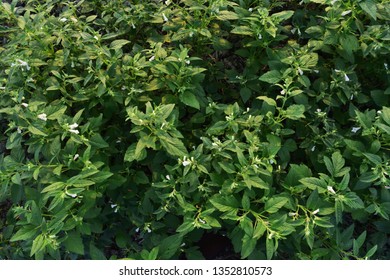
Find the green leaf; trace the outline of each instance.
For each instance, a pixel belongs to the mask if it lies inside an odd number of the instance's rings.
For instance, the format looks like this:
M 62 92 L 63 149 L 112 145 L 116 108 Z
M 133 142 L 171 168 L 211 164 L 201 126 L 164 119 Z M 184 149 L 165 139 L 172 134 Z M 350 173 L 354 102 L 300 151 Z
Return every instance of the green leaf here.
M 235 20 L 239 18 L 237 14 L 233 12 L 225 10 L 220 11 L 217 15 L 217 19 L 222 21 L 231 20 Z
M 297 120 L 305 117 L 303 113 L 305 112 L 305 106 L 301 104 L 298 105 L 296 104 L 289 106 L 285 112 L 285 117 L 293 120 Z
M 379 245 L 376 245 L 372 247 L 367 253 L 365 257 L 366 258 L 368 259 L 369 258 L 374 255 L 377 250 L 378 246 Z
M 345 204 L 354 209 L 360 209 L 364 208 L 364 203 L 362 200 L 356 193 L 352 192 L 349 192 L 345 194 L 343 199 L 342 200 Z
M 353 240 L 353 251 L 355 256 L 357 256 L 359 255 L 359 251 L 362 246 L 363 245 L 366 238 L 367 233 L 365 230 L 358 238 Z
M 264 222 L 258 221 L 255 227 L 254 228 L 253 235 L 253 239 L 258 239 L 262 237 L 265 232 L 267 228 L 266 227 L 263 223 Z
M 389 125 L 390 125 L 390 108 L 388 107 L 383 107 L 381 111 L 382 113 L 380 114 L 382 119 Z
M 20 228 L 12 237 L 9 242 L 14 242 L 24 240 L 28 240 L 35 236 L 37 233 L 38 232 L 35 226 L 27 226 Z
M 314 177 L 310 177 L 308 178 L 304 178 L 299 180 L 302 184 L 312 190 L 313 190 L 317 189 L 319 193 L 323 193 L 327 191 L 327 183 L 324 181 Z
M 99 148 L 105 148 L 109 147 L 109 144 L 104 140 L 100 134 L 96 133 L 89 139 L 89 143 L 94 147 Z
M 41 251 L 45 248 L 47 243 L 44 236 L 41 234 L 34 239 L 30 253 L 30 257 L 37 253 Z
M 182 157 L 188 154 L 188 153 L 182 141 L 181 141 L 177 138 L 168 137 L 164 136 L 159 136 L 159 139 L 161 144 L 164 148 L 170 155 L 175 156 Z
M 200 108 L 200 104 L 195 95 L 192 93 L 188 91 L 185 91 L 180 94 L 180 100 L 185 104 L 191 107 L 195 108 L 199 110 Z
M 134 144 L 130 145 L 126 151 L 124 158 L 124 162 L 125 161 L 131 162 L 135 160 L 139 161 L 145 158 L 147 154 L 146 150 L 143 149 L 140 154 L 136 154 L 136 150 L 137 144 L 133 143 Z
M 237 26 L 231 30 L 230 33 L 241 35 L 247 35 L 251 36 L 253 33 L 253 32 L 250 28 L 249 26 Z
M 145 85 L 145 91 L 154 91 L 160 89 L 164 87 L 164 83 L 159 79 L 154 79 L 152 80 Z
M 234 196 L 223 196 L 219 194 L 218 194 L 214 196 L 209 200 L 213 206 L 219 210 L 219 211 L 224 212 L 237 209 L 240 207 L 240 203 L 238 202 Z
M 110 48 L 116 50 L 121 48 L 125 45 L 130 43 L 130 41 L 129 40 L 119 39 L 120 40 L 115 40 L 110 44 Z
M 362 9 L 375 20 L 377 19 L 377 9 L 375 1 L 371 0 L 363 0 L 365 1 L 361 1 L 359 4 Z
M 107 259 L 102 251 L 95 246 L 93 242 L 91 242 L 89 248 L 90 256 L 92 260 L 105 260 Z
M 75 253 L 80 255 L 84 255 L 84 245 L 81 237 L 79 233 L 77 232 L 71 231 L 73 232 L 68 232 L 68 234 L 67 238 L 63 243 L 66 249 L 70 252 Z
M 268 185 L 260 178 L 256 176 L 246 175 L 248 174 L 243 174 L 243 177 L 244 181 L 249 188 L 253 187 L 263 189 L 269 189 Z
M 243 238 L 242 239 L 241 255 L 241 259 L 245 259 L 246 258 L 252 253 L 256 246 L 257 240 L 252 237 L 252 236 L 245 234 Z
M 327 228 L 331 228 L 335 226 L 330 222 L 330 218 L 328 217 L 320 217 L 316 216 L 314 219 L 314 224 L 318 225 L 320 227 Z
M 280 22 L 288 19 L 293 16 L 294 12 L 295 11 L 290 10 L 286 10 L 284 11 L 272 14 L 271 17 L 272 19 L 276 19 Z
M 275 100 L 271 98 L 264 96 L 259 96 L 255 98 L 261 100 L 262 100 L 268 104 L 268 105 L 272 106 L 277 107 L 277 104 Z
M 56 182 L 54 183 L 53 183 L 46 187 L 41 191 L 42 193 L 58 190 L 64 188 L 66 184 L 63 182 Z
M 174 234 L 176 235 L 169 236 L 162 240 L 159 246 L 159 258 L 164 260 L 171 259 L 179 249 L 182 243 L 182 235 L 180 234 Z
M 251 204 L 249 196 L 248 197 L 247 192 L 244 192 L 241 202 L 242 206 L 245 211 L 249 211 L 251 206 Z
M 234 165 L 231 163 L 223 161 L 219 161 L 221 162 L 218 162 L 219 166 L 226 172 L 229 174 L 233 174 L 237 172 L 236 171 Z
M 31 125 L 30 126 L 29 124 L 28 129 L 32 134 L 37 135 L 43 136 L 47 136 L 48 135 L 39 129 Z
M 285 179 L 284 183 L 288 185 L 289 186 L 295 186 L 299 184 L 300 183 L 299 180 L 306 177 L 310 177 L 312 175 L 311 171 L 306 165 L 302 164 L 298 165 L 294 164 L 290 164 L 290 169 Z
M 265 211 L 267 211 L 269 213 L 276 213 L 281 208 L 288 202 L 288 198 L 284 197 L 271 197 L 265 204 Z
M 268 260 L 271 260 L 274 253 L 275 247 L 274 241 L 271 237 L 270 239 L 270 235 L 268 233 L 266 240 L 266 255 Z
M 272 84 L 274 84 L 278 82 L 282 79 L 282 76 L 280 72 L 276 70 L 272 70 L 266 73 L 261 76 L 260 76 L 259 80 L 265 82 Z
M 31 204 L 31 224 L 38 226 L 41 225 L 42 221 L 42 217 L 40 208 L 38 206 L 35 201 L 32 201 Z

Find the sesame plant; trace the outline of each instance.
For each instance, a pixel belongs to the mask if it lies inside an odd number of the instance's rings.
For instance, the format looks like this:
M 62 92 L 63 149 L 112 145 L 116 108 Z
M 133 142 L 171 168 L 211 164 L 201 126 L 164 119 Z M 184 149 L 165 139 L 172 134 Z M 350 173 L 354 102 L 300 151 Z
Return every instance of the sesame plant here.
M 14 0 L 1 2 L 0 11 L 0 259 L 203 259 L 207 257 L 203 244 L 211 236 L 227 240 L 228 245 L 218 249 L 213 258 L 226 259 L 389 259 L 390 207 L 390 2 L 386 0 L 304 0 L 300 1 L 256 0 L 229 0 L 105 1 Z

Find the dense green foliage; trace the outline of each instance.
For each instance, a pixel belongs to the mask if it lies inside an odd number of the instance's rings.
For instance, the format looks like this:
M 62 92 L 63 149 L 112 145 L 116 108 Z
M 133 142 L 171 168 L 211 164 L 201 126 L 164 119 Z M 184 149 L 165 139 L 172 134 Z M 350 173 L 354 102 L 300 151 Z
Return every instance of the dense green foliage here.
M 390 4 L 388 0 L 304 0 L 300 1 L 252 0 L 82 1 L 3 1 L 0 9 L 0 259 L 102 259 L 109 258 L 158 259 L 203 259 L 199 243 L 206 232 L 228 237 L 232 249 L 220 255 L 246 259 L 388 259 L 390 255 L 390 72 L 388 68 L 390 53 Z

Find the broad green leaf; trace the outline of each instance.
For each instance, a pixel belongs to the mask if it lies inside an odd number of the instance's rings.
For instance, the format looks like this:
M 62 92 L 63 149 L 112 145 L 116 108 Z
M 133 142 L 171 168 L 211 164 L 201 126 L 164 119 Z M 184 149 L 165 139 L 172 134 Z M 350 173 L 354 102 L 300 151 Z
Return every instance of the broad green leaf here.
M 288 198 L 284 197 L 271 197 L 265 204 L 265 208 L 263 209 L 269 213 L 276 213 L 281 208 L 288 202 Z
M 272 70 L 266 73 L 261 76 L 260 76 L 259 80 L 265 82 L 272 84 L 274 84 L 278 82 L 282 79 L 282 76 L 280 72 L 276 70 Z
M 253 33 L 253 31 L 249 28 L 251 27 L 245 26 L 237 26 L 231 30 L 230 33 L 241 35 L 247 35 L 251 36 Z
M 310 177 L 312 175 L 311 171 L 306 165 L 302 164 L 298 165 L 294 164 L 290 164 L 290 169 L 285 179 L 284 183 L 288 185 L 289 186 L 295 186 L 299 184 L 300 183 L 299 180 L 306 177 Z
M 47 136 L 48 135 L 39 129 L 31 125 L 30 126 L 29 124 L 28 129 L 32 134 L 37 135 L 43 136 Z
M 271 237 L 270 239 L 270 235 L 268 233 L 266 240 L 266 255 L 268 260 L 271 260 L 275 250 L 275 246 L 274 241 Z
M 374 154 L 368 153 L 363 153 L 364 156 L 370 161 L 376 165 L 381 165 L 382 163 L 382 158 L 379 156 Z
M 253 239 L 258 239 L 262 237 L 266 230 L 266 226 L 262 223 L 264 222 L 258 221 L 255 227 L 254 228 L 253 235 Z
M 40 208 L 38 206 L 35 201 L 32 201 L 31 204 L 31 224 L 38 226 L 41 225 L 42 221 L 42 216 Z
M 136 150 L 137 144 L 133 143 L 134 144 L 130 145 L 126 151 L 124 158 L 125 161 L 127 161 L 131 162 L 135 160 L 139 161 L 145 158 L 147 154 L 146 150 L 143 149 L 141 153 L 140 154 L 136 154 Z
M 34 239 L 30 253 L 30 257 L 39 252 L 43 250 L 45 247 L 47 243 L 44 236 L 41 234 Z
M 187 155 L 188 153 L 183 143 L 183 142 L 176 138 L 169 137 L 163 136 L 159 136 L 159 139 L 161 144 L 168 153 L 173 156 L 182 157 Z
M 235 20 L 239 18 L 238 17 L 236 13 L 230 11 L 224 10 L 220 11 L 217 15 L 217 19 L 223 21 L 231 20 Z
M 89 143 L 94 147 L 101 148 L 105 148 L 109 147 L 109 144 L 104 140 L 100 134 L 96 133 L 89 139 Z
M 390 107 L 383 107 L 381 111 L 382 113 L 380 115 L 383 120 L 389 125 L 390 125 Z
M 94 260 L 105 260 L 107 259 L 103 252 L 95 246 L 93 242 L 91 242 L 89 247 L 89 251 L 91 259 Z
M 317 189 L 320 194 L 326 192 L 327 190 L 327 183 L 324 181 L 320 179 L 314 177 L 310 177 L 308 178 L 304 178 L 299 180 L 302 184 L 312 190 L 313 190 Z
M 378 246 L 379 245 L 376 245 L 372 247 L 367 253 L 365 257 L 367 259 L 374 255 L 377 250 Z
M 295 11 L 290 10 L 286 10 L 284 11 L 272 14 L 271 17 L 273 19 L 277 19 L 279 23 L 280 22 L 286 20 L 293 16 L 294 12 Z
M 26 226 L 21 228 L 11 237 L 10 242 L 22 241 L 23 240 L 28 240 L 35 236 L 38 232 L 38 231 L 35 226 Z
M 305 106 L 300 104 L 299 105 L 295 104 L 290 106 L 289 106 L 285 112 L 285 117 L 290 119 L 297 120 L 305 117 L 303 113 L 305 112 Z
M 245 211 L 249 211 L 251 206 L 251 204 L 249 196 L 248 197 L 247 192 L 244 192 L 241 202 L 242 206 Z
M 130 41 L 129 40 L 119 39 L 120 40 L 115 40 L 110 44 L 110 48 L 116 50 L 121 48 L 125 45 L 130 43 Z
M 359 3 L 360 7 L 369 15 L 375 20 L 377 19 L 377 8 L 376 4 L 374 0 L 364 0 L 360 2 Z
M 262 100 L 268 104 L 268 105 L 272 106 L 277 107 L 277 104 L 275 100 L 271 98 L 264 96 L 259 96 L 255 98 L 261 100 Z
M 66 239 L 63 243 L 66 249 L 67 250 L 73 253 L 79 254 L 80 255 L 84 255 L 84 246 L 83 241 L 80 235 L 80 233 L 73 231 L 72 232 L 68 232 L 68 235 Z
M 238 202 L 234 196 L 223 196 L 219 194 L 218 194 L 214 196 L 209 200 L 213 206 L 219 210 L 219 211 L 224 212 L 231 210 L 235 210 L 239 208 L 240 207 L 240 203 Z
M 182 235 L 180 234 L 177 234 L 167 237 L 160 242 L 159 249 L 159 259 L 168 260 L 166 259 L 171 259 L 179 249 L 182 243 Z
M 245 259 L 246 258 L 252 253 L 256 246 L 257 240 L 252 237 L 252 236 L 245 234 L 242 240 L 241 255 L 241 259 Z
M 195 229 L 194 221 L 187 221 L 185 222 L 179 226 L 176 230 L 176 232 L 184 234 L 191 232 L 194 228 Z
M 189 91 L 184 91 L 184 92 L 180 94 L 180 100 L 185 104 L 191 107 L 195 108 L 199 110 L 200 108 L 200 104 L 195 95 Z
M 260 178 L 259 177 L 245 174 L 243 174 L 243 177 L 244 181 L 249 188 L 253 187 L 256 188 L 265 189 L 269 189 L 269 187 L 266 182 L 265 182 Z
M 314 219 L 314 224 L 319 226 L 320 227 L 327 228 L 331 228 L 335 226 L 330 222 L 330 218 L 328 217 L 320 217 L 316 216 Z
M 226 172 L 230 174 L 232 174 L 236 173 L 236 171 L 234 165 L 231 163 L 223 161 L 219 161 L 221 162 L 218 162 L 219 166 Z
M 53 183 L 46 187 L 41 191 L 42 193 L 49 192 L 61 189 L 67 185 L 63 182 L 56 182 L 54 183 Z
M 362 200 L 356 193 L 352 192 L 349 192 L 345 194 L 343 199 L 342 200 L 343 203 L 354 209 L 360 209 L 364 208 L 364 203 Z

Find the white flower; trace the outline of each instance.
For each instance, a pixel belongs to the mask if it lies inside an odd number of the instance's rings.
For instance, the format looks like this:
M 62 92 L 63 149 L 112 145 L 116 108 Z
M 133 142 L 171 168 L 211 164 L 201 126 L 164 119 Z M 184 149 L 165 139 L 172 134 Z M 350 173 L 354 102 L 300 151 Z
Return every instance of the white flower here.
M 100 39 L 95 35 L 94 38 L 96 40 Z
M 352 127 L 352 128 L 351 132 L 355 133 L 362 128 L 358 127 Z
M 273 164 L 274 162 L 273 158 L 272 160 L 271 158 L 269 161 L 270 164 Z
M 333 188 L 332 186 L 327 186 L 327 189 L 330 193 L 335 194 L 336 194 L 336 193 Z
M 136 27 L 133 22 L 132 24 L 132 28 L 135 29 Z
M 314 72 L 318 74 L 320 71 L 318 70 L 313 70 Z
M 72 130 L 77 128 L 78 126 L 78 124 L 76 123 L 74 123 L 68 127 Z
M 296 28 L 292 28 L 291 31 L 292 34 L 295 34 L 296 30 Z
M 21 133 L 22 132 L 20 128 L 18 126 L 17 131 L 20 135 Z
M 378 109 L 377 114 L 382 114 L 382 111 L 379 110 Z
M 147 232 L 150 233 L 153 231 L 149 228 L 147 228 Z
M 344 78 L 346 82 L 350 81 L 349 76 L 348 78 L 347 74 L 344 74 Z
M 186 156 L 184 156 L 182 163 L 183 166 L 187 166 L 191 164 L 191 162 L 188 158 L 188 161 Z
M 253 8 L 249 8 L 248 11 L 251 12 L 253 11 Z
M 61 18 L 60 21 L 62 22 L 66 22 L 67 20 L 67 18 Z
M 0 90 L 5 90 L 7 88 L 3 87 L 0 87 Z
M 199 222 L 203 223 L 201 224 L 206 224 L 206 221 L 201 219 L 202 218 L 197 219 L 199 220 Z
M 303 70 L 302 72 L 301 68 L 298 67 L 298 71 L 300 75 L 303 75 Z
M 315 214 L 319 213 L 320 209 L 317 209 L 311 213 L 314 215 L 317 215 Z
M 390 189 L 390 184 L 389 186 L 385 186 L 386 189 Z
M 342 12 L 342 14 L 340 15 L 344 16 L 349 14 L 350 12 L 351 14 L 351 10 L 349 10 Z
M 111 206 L 110 204 L 111 208 L 116 208 L 117 206 L 117 204 L 111 204 Z
M 258 39 L 261 40 L 262 39 L 262 35 L 260 34 L 258 34 Z
M 27 62 L 23 61 L 24 60 L 17 59 L 16 62 L 17 60 L 18 64 L 14 63 L 11 64 L 11 67 L 17 66 L 21 66 L 26 68 L 26 70 L 30 70 L 30 67 Z
M 321 111 L 321 109 L 319 108 L 316 110 L 319 114 Z
M 312 152 L 314 152 L 316 148 L 315 144 L 311 149 Z
M 137 234 L 140 230 L 140 228 L 136 228 L 135 231 Z
M 388 69 L 388 64 L 386 63 L 384 63 L 384 66 L 387 71 Z
M 185 60 L 185 62 L 188 66 L 190 64 L 190 60 Z
M 72 194 L 67 191 L 65 191 L 66 195 L 67 195 L 73 198 L 77 197 L 77 194 Z
M 155 58 L 154 54 L 149 60 L 149 61 L 153 61 Z
M 169 180 L 171 179 L 170 176 L 170 175 L 166 175 L 165 177 L 168 181 Z
M 284 89 L 280 91 L 281 96 L 282 95 L 286 95 L 284 94 L 286 93 Z
M 170 0 L 166 0 L 165 3 L 165 5 L 168 5 L 172 2 Z
M 293 217 L 297 215 L 297 213 L 291 212 L 290 213 L 289 211 L 288 216 Z
M 69 129 L 69 132 L 77 134 L 79 134 L 79 130 L 73 129 Z
M 26 108 L 28 107 L 28 104 L 26 103 L 21 103 L 22 106 Z
M 37 116 L 37 117 L 42 120 L 45 121 L 47 120 L 47 115 L 44 113 L 40 114 Z
M 183 247 L 187 244 L 185 243 L 183 243 L 182 242 L 181 247 Z
M 163 19 L 166 23 L 168 20 L 168 19 L 164 13 L 162 15 L 163 17 Z
M 78 159 L 79 158 L 79 154 L 75 154 L 75 156 L 73 158 L 74 161 Z

